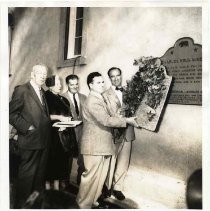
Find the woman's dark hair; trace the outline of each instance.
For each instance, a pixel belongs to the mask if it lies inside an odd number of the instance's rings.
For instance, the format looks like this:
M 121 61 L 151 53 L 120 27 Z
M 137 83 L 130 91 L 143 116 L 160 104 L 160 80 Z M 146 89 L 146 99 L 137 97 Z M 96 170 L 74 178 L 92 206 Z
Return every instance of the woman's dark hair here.
M 55 85 L 55 75 L 48 77 L 45 82 L 45 83 L 47 87 L 51 87 Z

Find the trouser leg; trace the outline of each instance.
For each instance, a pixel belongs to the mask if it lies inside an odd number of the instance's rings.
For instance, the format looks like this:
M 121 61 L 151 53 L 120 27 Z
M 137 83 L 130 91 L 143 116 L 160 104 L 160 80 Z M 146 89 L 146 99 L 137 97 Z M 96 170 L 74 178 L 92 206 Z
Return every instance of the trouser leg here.
M 16 185 L 16 193 L 15 208 L 21 208 L 22 206 L 25 202 L 28 197 L 34 190 L 41 191 L 45 188 L 45 171 L 46 167 L 47 155 L 48 155 L 47 150 L 28 150 L 20 149 L 20 154 L 21 158 L 20 162 L 19 171 L 18 177 Z
M 117 158 L 116 155 L 112 155 L 114 156 L 111 156 L 110 161 L 110 163 L 107 176 L 105 180 L 105 184 L 108 190 L 110 190 L 112 187 L 114 172 L 115 171 L 116 159 Z
M 127 173 L 127 172 L 129 165 L 131 152 L 131 148 L 132 142 L 127 142 L 125 141 L 117 157 L 115 169 L 113 180 L 113 189 L 115 190 L 122 191 L 123 189 L 124 180 Z
M 78 194 L 76 199 L 78 204 L 80 208 L 90 209 L 96 202 L 101 193 L 102 188 L 106 177 L 109 165 L 110 158 L 105 158 L 105 156 L 101 156 L 83 155 L 84 161 L 85 170 L 82 175 L 81 177 L 81 181 Z
M 110 164 L 109 169 L 105 183 L 106 186 L 109 191 L 112 187 L 113 183 L 113 179 L 116 167 L 116 164 L 118 156 L 121 151 L 124 144 L 124 142 L 122 143 L 116 143 L 115 146 L 115 155 L 111 156 Z
M 77 184 L 79 185 L 81 181 L 81 176 L 82 174 L 85 170 L 84 164 L 83 155 L 79 154 L 78 156 L 77 163 L 78 167 L 77 172 Z
M 100 174 L 100 178 L 97 188 L 96 194 L 94 199 L 94 203 L 92 204 L 96 204 L 96 203 L 98 199 L 102 193 L 103 186 L 105 182 L 107 175 L 107 174 L 109 170 L 110 164 L 110 160 L 111 156 L 105 156 L 103 162 L 103 168 Z
M 33 192 L 34 190 L 41 191 L 45 189 L 46 175 L 46 170 L 48 154 L 48 150 L 46 149 L 42 149 L 44 150 L 40 150 L 39 161 L 39 163 L 38 163 L 34 178 L 33 187 Z

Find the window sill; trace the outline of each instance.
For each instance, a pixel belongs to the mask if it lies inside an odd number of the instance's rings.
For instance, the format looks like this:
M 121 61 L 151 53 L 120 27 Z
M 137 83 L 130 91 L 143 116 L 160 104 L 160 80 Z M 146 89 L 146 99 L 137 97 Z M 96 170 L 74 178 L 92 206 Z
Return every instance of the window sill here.
M 63 6 L 60 11 L 60 21 L 59 40 L 58 59 L 57 64 L 57 68 L 79 66 L 87 64 L 85 54 L 86 56 L 86 47 L 87 25 L 86 27 L 87 15 L 88 11 L 86 8 L 84 11 L 84 21 L 83 36 L 83 40 L 82 47 L 81 56 L 74 57 L 69 59 L 66 59 L 66 54 L 67 56 L 66 50 L 67 46 L 65 40 L 67 40 L 68 36 L 68 30 L 66 31 L 68 23 L 68 17 L 67 12 L 68 8 L 64 8 Z
M 58 61 L 57 66 L 58 68 L 69 67 L 78 66 L 85 65 L 86 63 L 86 58 L 84 56 L 81 56 L 77 57 L 69 59 L 63 60 L 65 59 Z

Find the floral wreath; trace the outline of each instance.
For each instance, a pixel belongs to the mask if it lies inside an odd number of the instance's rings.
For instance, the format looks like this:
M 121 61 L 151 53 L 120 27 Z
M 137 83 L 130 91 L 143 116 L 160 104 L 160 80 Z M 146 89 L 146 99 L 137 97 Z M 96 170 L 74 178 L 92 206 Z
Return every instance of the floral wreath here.
M 166 70 L 165 66 L 162 65 L 161 62 L 160 58 L 154 58 L 150 56 L 151 57 L 142 57 L 138 59 L 135 59 L 133 64 L 139 66 L 139 69 L 129 82 L 127 80 L 127 85 L 125 91 L 124 89 L 123 101 L 125 105 L 125 113 L 127 117 L 129 117 L 135 115 L 135 113 L 144 97 L 146 96 L 146 99 L 145 104 L 151 108 L 152 108 L 153 112 L 152 113 L 150 109 L 150 114 L 148 114 L 149 121 L 150 119 L 151 121 L 156 112 L 155 111 L 159 104 L 160 104 L 162 96 L 162 90 L 163 90 L 167 89 L 163 82 L 167 74 L 166 75 Z

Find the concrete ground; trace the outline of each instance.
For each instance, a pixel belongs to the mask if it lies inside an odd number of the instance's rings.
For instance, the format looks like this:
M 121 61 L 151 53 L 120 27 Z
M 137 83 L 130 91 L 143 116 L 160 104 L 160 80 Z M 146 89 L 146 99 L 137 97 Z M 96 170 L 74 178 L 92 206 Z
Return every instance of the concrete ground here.
M 140 170 L 130 166 L 128 173 L 125 180 L 123 193 L 126 195 L 126 199 L 122 201 L 117 200 L 112 196 L 109 198 L 105 199 L 105 204 L 109 207 L 108 209 L 187 209 L 185 196 L 186 188 L 186 184 L 182 181 L 175 178 L 168 177 L 151 171 L 145 170 Z M 76 184 L 77 168 L 77 164 L 74 158 L 71 175 L 71 184 L 66 190 L 74 196 L 72 197 L 76 197 L 78 190 L 78 185 Z M 13 196 L 11 191 L 10 194 L 10 208 L 13 208 Z M 10 188 L 13 189 L 12 185 Z
M 130 209 L 185 209 L 187 208 L 185 196 L 186 189 L 186 185 L 184 181 L 174 178 L 159 174 L 159 173 L 148 170 L 141 170 L 134 167 L 130 166 L 125 181 L 123 193 L 126 195 L 126 199 L 122 201 L 116 200 L 113 196 L 105 201 L 121 208 Z M 76 160 L 74 160 L 72 168 L 71 177 L 72 184 L 76 184 L 77 167 Z

